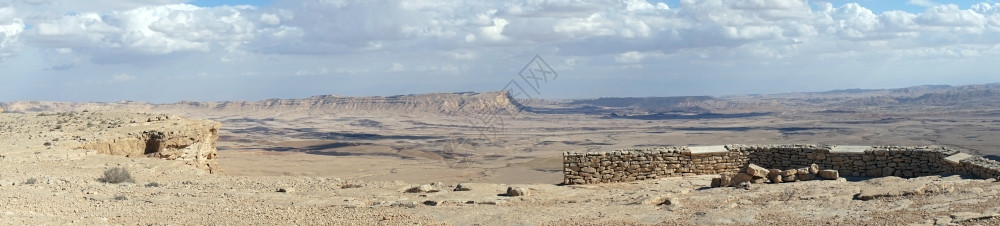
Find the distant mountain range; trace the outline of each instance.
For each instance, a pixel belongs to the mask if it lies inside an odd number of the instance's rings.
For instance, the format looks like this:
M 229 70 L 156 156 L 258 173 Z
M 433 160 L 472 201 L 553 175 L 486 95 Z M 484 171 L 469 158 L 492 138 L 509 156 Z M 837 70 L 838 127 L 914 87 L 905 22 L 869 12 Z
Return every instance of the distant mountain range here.
M 741 95 L 717 97 L 707 96 L 643 97 L 613 97 L 571 100 L 519 100 L 504 92 L 472 93 L 438 93 L 405 95 L 382 97 L 348 97 L 332 95 L 323 95 L 300 99 L 270 99 L 250 102 L 243 101 L 202 102 L 184 101 L 168 104 L 154 104 L 130 101 L 77 103 L 63 102 L 28 101 L 0 103 L 0 108 L 10 112 L 79 111 L 86 110 L 121 110 L 155 112 L 222 111 L 235 113 L 269 111 L 281 112 L 298 111 L 321 113 L 348 112 L 382 114 L 410 114 L 421 113 L 444 114 L 474 114 L 513 113 L 523 111 L 545 114 L 557 113 L 610 114 L 622 115 L 637 114 L 737 114 L 778 112 L 802 110 L 819 111 L 847 111 L 858 108 L 885 108 L 890 109 L 926 107 L 930 106 L 959 109 L 977 107 L 1000 107 L 1000 83 L 956 86 L 940 85 L 928 85 L 894 89 L 846 89 L 829 91 L 756 95 Z

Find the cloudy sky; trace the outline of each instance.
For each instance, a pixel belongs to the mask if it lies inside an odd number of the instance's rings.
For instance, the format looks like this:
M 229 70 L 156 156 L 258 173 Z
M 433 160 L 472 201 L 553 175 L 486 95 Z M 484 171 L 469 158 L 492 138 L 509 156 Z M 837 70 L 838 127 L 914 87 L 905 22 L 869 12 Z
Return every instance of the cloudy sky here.
M 1000 5 L 997 1 L 767 0 L 688 0 L 658 1 L 636 0 L 520 0 L 502 1 L 430 0 L 257 0 L 235 1 L 203 0 L 0 0 L 0 100 L 109 101 L 132 100 L 162 103 L 178 101 L 258 100 L 269 98 L 298 98 L 324 94 L 352 96 L 499 90 L 516 81 L 535 96 L 545 98 L 588 98 L 604 96 L 659 96 L 797 92 L 852 88 L 886 88 L 928 84 L 961 84 L 1000 82 Z M 518 73 L 538 54 L 557 74 L 541 74 L 549 80 L 522 81 Z

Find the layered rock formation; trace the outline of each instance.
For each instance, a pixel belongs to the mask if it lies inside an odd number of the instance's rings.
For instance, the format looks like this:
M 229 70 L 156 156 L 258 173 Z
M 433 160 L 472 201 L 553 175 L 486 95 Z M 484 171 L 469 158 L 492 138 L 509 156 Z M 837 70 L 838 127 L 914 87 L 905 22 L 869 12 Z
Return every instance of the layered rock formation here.
M 421 113 L 460 114 L 482 114 L 502 112 L 513 113 L 524 108 L 506 92 L 470 93 L 444 93 L 405 95 L 382 97 L 378 96 L 368 97 L 348 97 L 333 95 L 323 95 L 300 99 L 270 99 L 252 102 L 241 101 L 205 102 L 193 102 L 185 101 L 169 104 L 153 104 L 142 102 L 123 101 L 111 103 L 76 103 L 28 101 L 24 102 L 0 103 L 0 107 L 6 108 L 11 111 L 22 112 L 69 111 L 97 110 L 104 111 L 119 111 L 123 110 L 147 112 L 185 112 L 207 110 L 237 112 L 274 111 L 294 111 L 316 113 L 343 113 L 341 112 L 402 114 Z
M 83 144 L 78 148 L 88 150 L 93 150 L 103 154 L 119 155 L 129 157 L 148 157 L 183 161 L 188 164 L 207 170 L 211 173 L 222 173 L 217 161 L 216 141 L 218 140 L 221 123 L 208 121 L 200 121 L 186 120 L 179 126 L 165 127 L 137 132 L 130 132 L 120 136 L 112 136 Z M 169 118 L 157 118 L 156 121 L 150 120 L 149 122 L 159 122 L 163 120 L 169 120 Z M 175 120 L 174 123 L 184 120 Z
M 57 159 L 66 157 L 58 151 L 35 151 L 39 150 L 67 150 L 72 149 L 83 150 L 76 153 L 85 155 L 91 153 L 117 155 L 129 157 L 156 158 L 181 161 L 212 173 L 222 173 L 217 161 L 216 142 L 219 136 L 220 122 L 184 119 L 183 117 L 160 114 L 117 112 L 62 112 L 60 113 L 16 114 L 6 113 L 0 116 L 0 146 L 6 147 L 0 153 L 35 153 L 31 155 L 11 155 L 22 159 L 17 161 L 31 161 L 35 159 L 52 158 Z

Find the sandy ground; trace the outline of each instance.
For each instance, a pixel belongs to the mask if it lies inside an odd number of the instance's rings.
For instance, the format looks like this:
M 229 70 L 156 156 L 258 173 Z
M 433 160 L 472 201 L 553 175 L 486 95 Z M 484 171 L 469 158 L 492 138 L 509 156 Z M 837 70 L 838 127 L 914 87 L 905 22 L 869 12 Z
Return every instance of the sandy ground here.
M 562 181 L 561 154 L 568 151 L 608 150 L 631 147 L 736 144 L 774 144 L 797 143 L 844 145 L 939 145 L 996 159 L 1000 152 L 1000 117 L 960 112 L 941 113 L 853 114 L 826 114 L 806 112 L 728 119 L 642 120 L 604 118 L 598 115 L 556 114 L 521 114 L 511 120 L 504 121 L 503 130 L 495 130 L 485 135 L 475 128 L 480 125 L 461 117 L 428 115 L 420 116 L 389 116 L 369 117 L 354 115 L 277 115 L 239 116 L 238 120 L 229 117 L 205 115 L 189 117 L 208 118 L 224 122 L 219 145 L 222 166 L 232 175 L 261 176 L 292 175 L 321 176 L 373 180 L 400 180 L 415 183 L 449 182 L 516 183 L 558 183 Z
M 854 178 L 846 182 L 824 181 L 755 185 L 749 189 L 708 188 L 711 176 L 671 178 L 631 183 L 577 186 L 561 186 L 561 154 L 566 151 L 606 150 L 633 146 L 802 143 L 839 144 L 943 145 L 992 157 L 998 156 L 1000 116 L 958 112 L 854 114 L 830 113 L 791 113 L 743 118 L 660 120 L 607 119 L 596 115 L 526 114 L 504 121 L 503 130 L 482 136 L 477 129 L 484 126 L 464 117 L 432 115 L 360 115 L 293 113 L 251 113 L 171 112 L 192 118 L 222 121 L 219 162 L 229 175 L 214 175 L 181 163 L 154 159 L 107 156 L 69 148 L 63 140 L 49 147 L 21 136 L 46 138 L 73 135 L 38 127 L 20 127 L 19 131 L 6 130 L 0 140 L 0 225 L 62 224 L 89 225 L 295 224 L 468 225 L 749 224 L 753 225 L 874 224 L 963 224 L 998 225 L 1000 184 L 987 180 L 964 178 L 960 176 L 874 179 Z M 135 183 L 110 184 L 98 181 L 105 169 L 122 166 L 132 173 Z M 0 128 L 43 122 L 12 121 L 7 114 L 0 114 Z M 529 196 L 512 197 L 504 195 L 508 187 L 523 187 L 531 191 Z M 424 184 L 428 192 L 406 192 Z M 865 202 L 857 198 L 865 194 L 879 197 Z M 101 133 L 83 129 L 71 133 L 86 134 Z M 470 191 L 453 191 L 460 183 Z

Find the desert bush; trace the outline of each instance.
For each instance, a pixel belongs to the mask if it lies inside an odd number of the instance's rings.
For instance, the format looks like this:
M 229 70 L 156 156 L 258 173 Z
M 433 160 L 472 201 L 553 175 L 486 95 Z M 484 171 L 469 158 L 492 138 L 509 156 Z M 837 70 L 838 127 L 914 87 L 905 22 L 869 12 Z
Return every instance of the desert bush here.
M 126 169 L 119 167 L 115 167 L 110 169 L 109 169 L 104 172 L 104 177 L 99 179 L 101 182 L 116 184 L 124 182 L 134 183 L 134 181 L 130 174 Z
M 119 201 L 128 200 L 128 197 L 124 195 L 119 195 L 114 198 L 114 199 Z
M 37 179 L 35 178 L 30 178 L 24 182 L 26 183 L 24 184 L 35 184 L 37 183 Z
M 341 186 L 342 189 L 355 188 L 361 188 L 362 186 L 358 184 L 345 184 Z
M 159 183 L 155 182 L 150 182 L 146 184 L 145 187 L 160 187 L 161 185 Z

